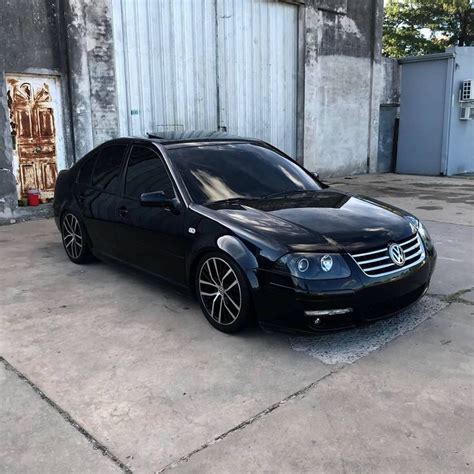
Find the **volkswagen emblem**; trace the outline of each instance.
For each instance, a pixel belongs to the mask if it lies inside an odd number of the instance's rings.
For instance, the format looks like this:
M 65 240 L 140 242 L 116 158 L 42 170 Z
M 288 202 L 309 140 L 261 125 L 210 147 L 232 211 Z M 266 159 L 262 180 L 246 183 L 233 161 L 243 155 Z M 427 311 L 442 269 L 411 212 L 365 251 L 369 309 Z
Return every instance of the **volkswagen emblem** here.
M 405 255 L 403 250 L 400 245 L 396 244 L 391 244 L 388 249 L 389 255 L 394 264 L 401 267 L 405 264 Z

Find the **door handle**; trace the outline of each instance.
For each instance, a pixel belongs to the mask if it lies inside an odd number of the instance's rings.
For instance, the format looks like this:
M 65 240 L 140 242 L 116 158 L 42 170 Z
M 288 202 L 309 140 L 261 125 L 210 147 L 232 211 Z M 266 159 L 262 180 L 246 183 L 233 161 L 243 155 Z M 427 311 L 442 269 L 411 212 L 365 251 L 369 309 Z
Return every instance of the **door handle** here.
M 84 203 L 85 199 L 85 195 L 84 194 L 80 194 L 78 198 L 80 203 L 82 203 L 80 204 Z
M 120 207 L 118 211 L 120 216 L 122 217 L 126 217 L 127 216 L 129 211 L 128 210 L 126 207 L 122 206 L 123 207 Z

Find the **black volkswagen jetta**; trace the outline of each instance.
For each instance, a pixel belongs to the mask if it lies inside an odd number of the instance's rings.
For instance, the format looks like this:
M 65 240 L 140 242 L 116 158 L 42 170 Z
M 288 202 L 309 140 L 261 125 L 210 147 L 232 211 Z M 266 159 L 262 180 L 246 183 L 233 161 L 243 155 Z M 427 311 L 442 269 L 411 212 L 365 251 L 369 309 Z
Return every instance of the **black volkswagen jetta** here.
M 418 300 L 427 290 L 435 263 L 436 253 L 427 230 L 418 219 L 404 211 L 374 200 L 331 189 L 282 152 L 262 141 L 230 138 L 166 140 L 161 139 L 121 138 L 107 142 L 93 150 L 70 169 L 59 174 L 56 186 L 54 209 L 66 253 L 74 263 L 84 263 L 92 256 L 115 259 L 194 290 L 207 320 L 220 331 L 234 332 L 243 328 L 254 314 L 263 327 L 289 331 L 310 332 L 347 328 L 394 314 Z

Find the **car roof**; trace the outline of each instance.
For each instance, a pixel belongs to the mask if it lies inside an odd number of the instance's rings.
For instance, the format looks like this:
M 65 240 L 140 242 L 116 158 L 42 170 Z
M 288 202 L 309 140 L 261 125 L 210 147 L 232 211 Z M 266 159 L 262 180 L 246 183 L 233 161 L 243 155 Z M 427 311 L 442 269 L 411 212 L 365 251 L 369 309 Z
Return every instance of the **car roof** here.
M 238 136 L 233 136 L 225 132 L 208 131 L 189 131 L 185 132 L 165 132 L 160 135 L 151 133 L 147 133 L 148 137 L 140 136 L 128 136 L 115 138 L 107 141 L 98 146 L 97 148 L 122 143 L 129 144 L 130 142 L 139 143 L 156 143 L 161 145 L 168 149 L 203 146 L 241 143 L 257 143 L 264 144 L 262 140 L 254 138 L 246 138 Z
M 194 130 L 189 130 L 185 131 L 171 131 L 165 132 L 147 133 L 147 137 L 133 137 L 137 139 L 147 140 L 159 143 L 167 148 L 173 148 L 189 146 L 195 146 L 207 144 L 245 142 L 259 142 L 260 140 L 253 138 L 249 138 L 232 135 L 226 132 L 216 131 Z

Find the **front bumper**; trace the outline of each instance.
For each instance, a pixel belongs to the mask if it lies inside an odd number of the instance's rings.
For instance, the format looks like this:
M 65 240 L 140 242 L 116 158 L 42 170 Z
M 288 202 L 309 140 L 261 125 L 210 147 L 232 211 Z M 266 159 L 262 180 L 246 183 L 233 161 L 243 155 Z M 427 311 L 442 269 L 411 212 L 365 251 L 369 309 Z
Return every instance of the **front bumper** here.
M 416 266 L 385 277 L 372 278 L 364 275 L 354 263 L 350 264 L 352 273 L 349 278 L 323 281 L 309 281 L 278 275 L 272 272 L 261 271 L 258 276 L 260 288 L 255 297 L 255 304 L 261 327 L 268 329 L 294 333 L 317 333 L 351 328 L 391 316 L 408 307 L 424 295 L 427 290 L 436 263 L 436 253 L 434 249 L 426 253 L 426 258 Z M 319 320 L 314 316 L 307 316 L 305 312 L 337 309 L 352 308 L 350 313 L 336 315 L 318 316 Z

